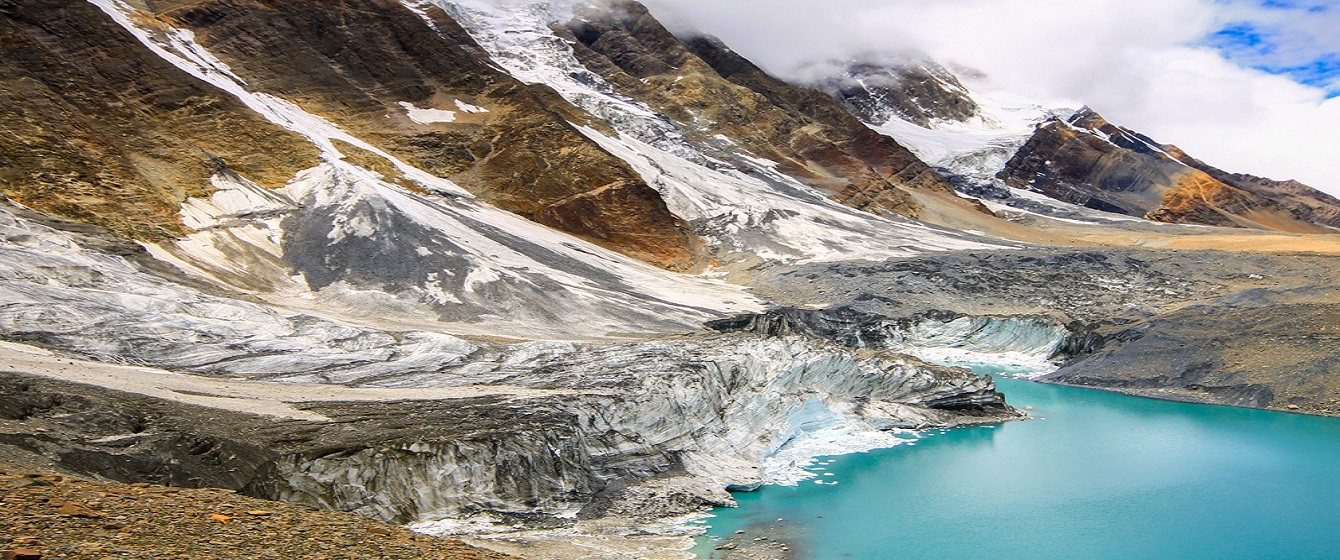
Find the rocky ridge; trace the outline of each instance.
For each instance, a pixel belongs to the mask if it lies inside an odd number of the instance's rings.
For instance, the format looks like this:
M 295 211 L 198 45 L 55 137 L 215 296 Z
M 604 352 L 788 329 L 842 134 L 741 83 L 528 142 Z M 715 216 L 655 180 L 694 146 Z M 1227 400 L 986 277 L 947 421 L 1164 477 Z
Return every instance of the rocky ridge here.
M 942 173 L 963 194 L 1039 214 L 1069 219 L 1076 217 L 1070 209 L 1020 194 L 1023 189 L 1076 206 L 1164 222 L 1313 234 L 1334 232 L 1338 199 L 1295 181 L 1279 181 L 1224 171 L 1192 157 L 1174 145 L 1160 143 L 1140 133 L 1111 123 L 1090 108 L 1066 108 L 1061 101 L 1046 106 L 998 91 L 983 93 L 969 89 L 949 70 L 916 54 L 866 56 L 875 62 L 818 63 L 797 71 L 813 86 L 832 95 L 843 107 L 875 130 L 896 139 Z M 989 88 L 989 80 L 978 85 Z

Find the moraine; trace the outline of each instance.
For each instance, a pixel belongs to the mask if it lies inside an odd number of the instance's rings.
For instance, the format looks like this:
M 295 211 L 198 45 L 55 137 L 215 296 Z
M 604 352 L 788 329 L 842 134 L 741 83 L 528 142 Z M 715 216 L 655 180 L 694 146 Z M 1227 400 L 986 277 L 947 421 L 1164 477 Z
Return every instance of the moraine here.
M 736 494 L 739 509 L 717 509 L 695 551 L 703 558 L 730 558 L 751 548 L 801 558 L 971 558 L 1340 558 L 1340 458 L 1340 419 L 1217 406 L 1174 403 L 1006 378 L 997 383 L 1016 407 L 1030 407 L 1031 421 L 930 432 L 913 444 L 863 454 L 821 459 L 809 468 L 817 477 L 794 486 L 769 486 L 757 492 Z M 975 366 L 978 373 L 1002 373 L 996 366 Z

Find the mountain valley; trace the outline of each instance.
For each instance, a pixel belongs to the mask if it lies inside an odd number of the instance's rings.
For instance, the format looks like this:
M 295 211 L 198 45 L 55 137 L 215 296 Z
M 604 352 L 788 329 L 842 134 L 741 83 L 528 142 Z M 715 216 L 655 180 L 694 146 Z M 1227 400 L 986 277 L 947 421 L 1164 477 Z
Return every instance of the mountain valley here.
M 943 364 L 989 362 L 1028 366 L 1035 380 L 1166 399 L 1340 417 L 1340 200 L 1303 184 L 1226 171 L 1079 107 L 1049 107 L 1002 93 L 975 91 L 972 80 L 920 55 L 819 64 L 830 74 L 794 83 L 775 77 L 714 37 L 671 32 L 643 5 L 625 1 L 573 6 L 530 0 L 0 0 L 0 452 L 5 468 L 123 482 L 214 488 L 371 518 L 534 558 L 683 558 L 694 514 L 735 503 L 730 492 L 801 480 L 810 457 L 890 447 L 922 430 L 1025 419 L 989 377 Z

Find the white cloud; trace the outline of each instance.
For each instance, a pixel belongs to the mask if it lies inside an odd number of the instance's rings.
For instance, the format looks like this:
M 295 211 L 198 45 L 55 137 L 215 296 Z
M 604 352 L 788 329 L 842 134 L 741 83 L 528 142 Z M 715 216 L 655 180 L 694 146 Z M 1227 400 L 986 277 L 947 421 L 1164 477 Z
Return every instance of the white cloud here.
M 1340 75 L 1336 74 L 1334 66 L 1340 58 L 1340 6 L 1333 0 L 1321 0 L 1262 3 L 1258 0 L 1221 0 L 1219 15 L 1221 26 L 1235 31 L 1222 38 L 1226 52 L 1237 62 L 1255 67 L 1287 72 L 1296 77 L 1335 92 L 1340 92 Z M 1316 75 L 1313 63 L 1319 60 L 1327 61 L 1326 68 L 1320 75 Z M 1250 39 L 1261 41 L 1254 44 Z
M 656 15 L 678 30 L 697 29 L 712 33 L 771 72 L 787 77 L 805 63 L 872 52 L 924 51 L 939 61 L 982 70 L 991 77 L 991 86 L 1042 99 L 1067 99 L 1089 104 L 1111 120 L 1175 145 L 1220 168 L 1281 179 L 1295 178 L 1340 197 L 1340 98 L 1325 101 L 1325 91 L 1232 63 L 1213 49 L 1197 45 L 1228 22 L 1282 15 L 1252 7 L 1243 1 L 1169 0 L 899 0 L 645 0 Z M 1338 48 L 1335 32 L 1323 33 L 1327 24 L 1300 17 L 1291 25 L 1320 31 L 1303 53 Z

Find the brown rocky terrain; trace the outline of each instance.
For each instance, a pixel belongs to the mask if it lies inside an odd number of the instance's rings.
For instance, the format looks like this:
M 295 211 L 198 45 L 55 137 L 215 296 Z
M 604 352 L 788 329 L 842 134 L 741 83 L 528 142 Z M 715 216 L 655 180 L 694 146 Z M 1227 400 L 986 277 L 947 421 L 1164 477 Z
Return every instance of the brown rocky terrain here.
M 569 39 L 581 63 L 610 82 L 619 92 L 640 100 L 678 122 L 689 133 L 700 138 L 723 134 L 752 154 L 780 163 L 783 171 L 829 193 L 833 199 L 859 209 L 918 217 L 923 206 L 909 191 L 924 190 L 953 193 L 947 181 L 895 141 L 870 130 L 828 96 L 816 90 L 792 86 L 773 77 L 714 39 L 703 37 L 681 40 L 669 32 L 640 4 L 622 1 L 615 7 L 588 10 L 557 32 Z
M 1143 217 L 1154 221 L 1271 230 L 1295 233 L 1328 233 L 1339 225 L 1340 200 L 1296 182 L 1282 182 L 1225 172 L 1202 163 L 1174 146 L 1160 144 L 1143 135 L 1115 125 L 1086 107 L 1065 122 L 1054 120 L 1042 125 L 997 176 L 1013 187 L 1029 189 L 1063 201 L 1105 211 Z
M 502 560 L 515 557 L 467 545 L 455 540 L 432 537 L 348 513 L 321 511 L 311 508 L 248 497 L 223 489 L 169 487 L 144 483 L 129 484 L 84 480 L 67 476 L 32 473 L 0 464 L 0 553 L 5 558 L 35 560 L 129 558 L 149 559 L 256 558 L 366 558 L 467 560 Z
M 177 212 L 184 198 L 211 193 L 209 177 L 221 169 L 228 168 L 266 186 L 282 186 L 299 170 L 316 164 L 318 151 L 302 138 L 266 121 L 229 95 L 190 77 L 148 50 L 91 3 L 54 0 L 0 1 L 0 192 L 14 200 L 52 214 L 102 226 L 143 240 L 181 236 L 185 231 Z

